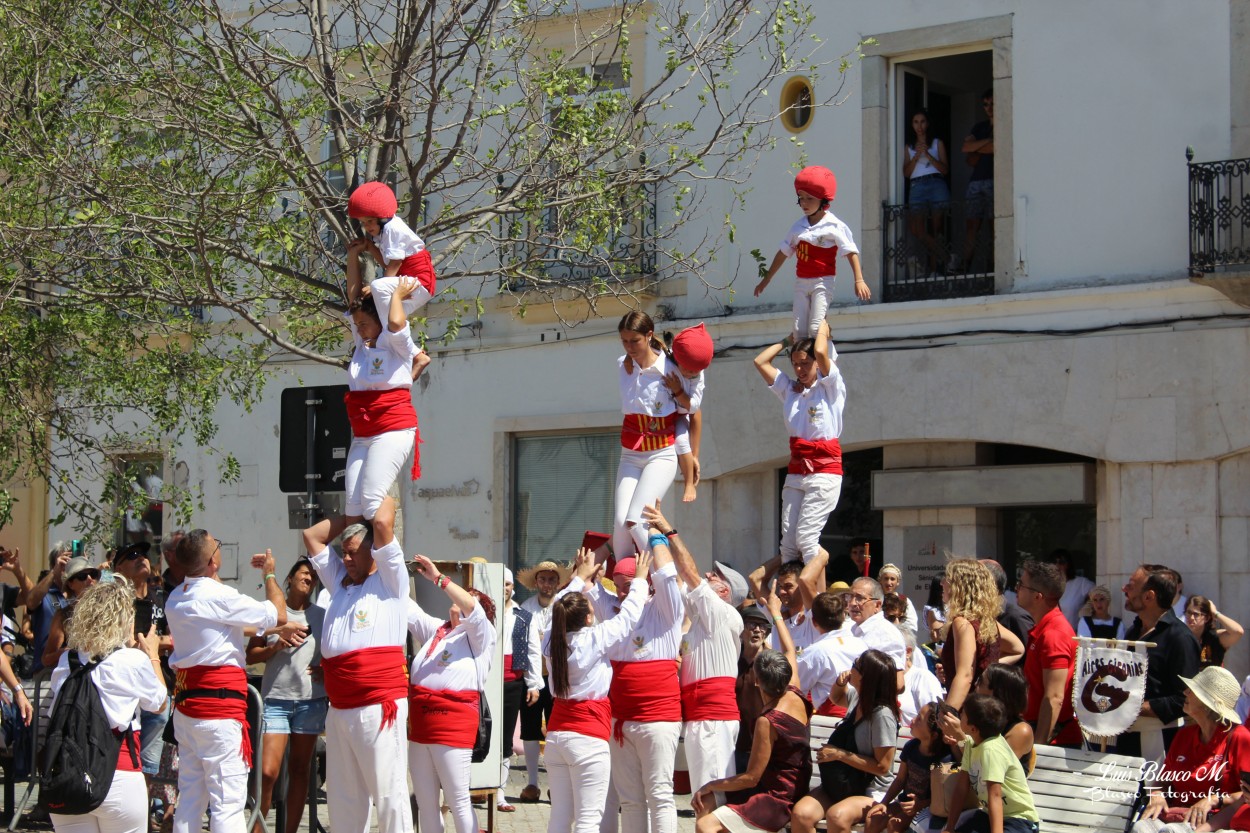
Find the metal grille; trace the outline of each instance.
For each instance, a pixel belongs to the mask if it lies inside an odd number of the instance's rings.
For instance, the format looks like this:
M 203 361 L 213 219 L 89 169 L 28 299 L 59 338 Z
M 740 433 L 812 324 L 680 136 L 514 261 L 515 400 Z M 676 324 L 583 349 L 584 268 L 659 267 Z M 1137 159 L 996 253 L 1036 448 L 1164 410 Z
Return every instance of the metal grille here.
M 882 277 L 884 302 L 893 302 L 992 295 L 994 290 L 993 220 L 991 206 L 983 200 L 953 200 L 948 202 L 918 206 L 883 204 Z M 969 227 L 968 218 L 980 219 L 979 226 Z
M 1189 175 L 1190 265 L 1192 274 L 1214 272 L 1226 267 L 1250 264 L 1250 158 L 1203 163 L 1192 163 L 1192 150 L 1187 152 Z

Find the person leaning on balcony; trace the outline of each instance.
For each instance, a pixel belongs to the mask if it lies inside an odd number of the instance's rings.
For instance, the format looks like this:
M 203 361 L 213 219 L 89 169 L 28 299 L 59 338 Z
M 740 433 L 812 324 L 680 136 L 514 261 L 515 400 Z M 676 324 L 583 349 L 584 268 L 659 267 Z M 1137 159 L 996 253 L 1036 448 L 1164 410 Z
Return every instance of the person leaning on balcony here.
M 952 252 L 948 266 L 948 273 L 961 273 L 971 266 L 977 239 L 983 222 L 993 217 L 994 199 L 993 193 L 994 171 L 994 97 L 992 88 L 984 91 L 981 97 L 981 104 L 986 113 L 986 119 L 973 125 L 969 134 L 964 140 L 961 149 L 972 171 L 966 191 L 966 208 L 965 235 L 961 253 Z

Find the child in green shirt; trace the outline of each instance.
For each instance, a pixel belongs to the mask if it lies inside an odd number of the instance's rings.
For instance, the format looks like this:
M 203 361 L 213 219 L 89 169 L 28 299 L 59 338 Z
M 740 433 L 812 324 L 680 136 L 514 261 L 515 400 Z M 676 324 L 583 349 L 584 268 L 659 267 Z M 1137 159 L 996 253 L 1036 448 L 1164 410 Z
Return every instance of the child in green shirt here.
M 952 814 L 945 827 L 945 833 L 1038 833 L 1040 820 L 1020 762 L 1002 735 L 1007 717 L 1004 705 L 993 696 L 973 694 L 965 700 L 961 714 L 961 726 L 966 736 L 963 754 L 963 770 L 951 801 L 953 807 L 963 806 L 966 790 L 975 788 L 980 807 L 965 823 L 959 825 L 959 814 Z

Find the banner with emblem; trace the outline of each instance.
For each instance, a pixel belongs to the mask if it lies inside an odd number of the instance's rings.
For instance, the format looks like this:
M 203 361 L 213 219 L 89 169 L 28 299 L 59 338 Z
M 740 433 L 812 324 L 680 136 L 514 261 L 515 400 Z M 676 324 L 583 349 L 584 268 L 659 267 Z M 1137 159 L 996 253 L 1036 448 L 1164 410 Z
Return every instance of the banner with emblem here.
M 1072 697 L 1077 721 L 1086 734 L 1103 737 L 1115 736 L 1127 731 L 1138 717 L 1144 699 L 1148 662 L 1145 643 L 1089 638 L 1078 638 L 1079 643 L 1072 689 Z

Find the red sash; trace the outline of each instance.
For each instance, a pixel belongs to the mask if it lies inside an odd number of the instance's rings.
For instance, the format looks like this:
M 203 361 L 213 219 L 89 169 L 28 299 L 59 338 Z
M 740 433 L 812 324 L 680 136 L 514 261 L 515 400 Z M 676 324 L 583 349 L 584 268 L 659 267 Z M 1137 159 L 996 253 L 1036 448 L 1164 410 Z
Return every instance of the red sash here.
M 841 718 L 845 717 L 848 709 L 844 706 L 835 705 L 831 699 L 827 698 L 814 713 L 818 715 Z
M 140 754 L 141 748 L 140 732 L 130 729 L 123 731 L 113 730 L 121 739 L 116 769 L 117 771 L 134 772 L 142 772 L 142 763 Z M 127 737 L 131 739 L 131 744 L 127 744 Z M 133 759 L 131 752 L 133 747 Z
M 415 428 L 413 460 L 411 480 L 420 478 L 419 446 L 421 440 L 417 416 L 411 400 L 411 388 L 394 388 L 386 390 L 348 391 L 344 396 L 353 437 L 372 437 L 391 431 Z
M 676 425 L 678 414 L 674 413 L 668 416 L 650 416 L 643 414 L 625 414 L 622 425 L 621 442 L 622 447 L 635 451 L 655 451 L 674 445 Z
M 610 700 L 571 700 L 558 698 L 554 700 L 551 715 L 547 722 L 547 732 L 568 731 L 607 741 L 611 733 L 612 706 Z
M 614 738 L 622 744 L 624 740 L 621 726 L 625 721 L 646 722 L 678 722 L 682 721 L 681 696 L 676 660 L 659 660 L 628 662 L 612 661 L 613 673 L 609 696 L 617 726 Z
M 683 721 L 718 720 L 741 721 L 741 715 L 738 708 L 735 690 L 736 679 L 732 677 L 714 677 L 689 684 L 680 688 Z
M 435 296 L 436 286 L 436 276 L 432 264 L 431 257 L 428 250 L 423 250 L 404 259 L 402 263 L 398 275 L 417 278 L 422 287 L 426 289 L 431 297 Z
M 513 655 L 509 654 L 504 656 L 504 673 L 503 678 L 505 682 L 515 681 L 523 679 L 524 675 L 523 671 L 513 669 Z
M 396 701 L 407 695 L 407 677 L 405 655 L 400 646 L 383 646 L 356 650 L 335 657 L 322 659 L 325 690 L 332 706 L 338 709 L 351 709 L 378 704 L 382 707 L 382 729 L 396 721 L 398 711 Z
M 790 437 L 791 456 L 787 470 L 788 474 L 808 475 L 818 473 L 843 474 L 841 446 L 838 439 L 820 440 L 806 440 L 796 437 Z
M 247 718 L 247 677 L 243 668 L 236 666 L 196 666 L 176 669 L 175 708 L 189 717 L 203 719 L 233 719 L 241 724 L 241 757 L 250 770 L 252 763 L 252 748 Z M 242 697 L 179 697 L 185 692 L 191 692 L 197 690 L 217 690 L 235 692 Z
M 796 274 L 798 278 L 817 278 L 836 275 L 837 257 L 840 250 L 837 246 L 827 248 L 816 246 L 804 240 L 800 240 L 796 248 Z
M 413 742 L 428 744 L 440 744 L 456 748 L 472 749 L 475 745 L 479 720 L 479 691 L 459 691 L 435 690 L 412 684 L 408 689 L 409 709 L 408 739 Z

